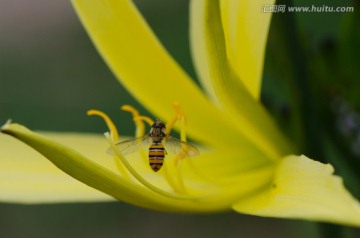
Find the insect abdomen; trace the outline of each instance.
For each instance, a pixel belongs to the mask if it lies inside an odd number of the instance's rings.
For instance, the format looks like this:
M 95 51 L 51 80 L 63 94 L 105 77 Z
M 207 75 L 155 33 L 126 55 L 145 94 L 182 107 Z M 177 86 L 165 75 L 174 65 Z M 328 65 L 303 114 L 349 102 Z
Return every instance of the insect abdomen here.
M 162 144 L 158 144 L 154 143 L 150 146 L 149 151 L 149 162 L 150 166 L 154 172 L 157 172 L 162 167 L 165 155 L 165 150 Z

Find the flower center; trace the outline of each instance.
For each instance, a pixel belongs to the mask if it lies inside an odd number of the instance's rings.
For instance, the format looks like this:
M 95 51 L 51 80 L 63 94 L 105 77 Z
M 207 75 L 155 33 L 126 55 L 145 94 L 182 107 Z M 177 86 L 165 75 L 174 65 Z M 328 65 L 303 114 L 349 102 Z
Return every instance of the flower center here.
M 181 151 L 185 151 L 192 148 L 187 148 L 186 139 L 186 132 L 185 127 L 186 119 L 185 114 L 178 103 L 174 101 L 173 105 L 176 113 L 174 117 L 167 122 L 166 126 L 162 123 L 165 136 L 169 135 L 176 122 L 180 122 L 180 138 L 181 142 L 180 152 L 178 152 L 173 160 L 174 164 L 169 164 L 169 160 L 165 160 L 160 174 L 171 188 L 173 192 L 166 191 L 154 185 L 142 176 L 129 162 L 124 155 L 139 149 L 138 147 L 146 141 L 153 140 L 152 145 L 144 149 L 149 149 L 149 156 L 146 156 L 145 150 L 140 150 L 139 153 L 144 163 L 155 161 L 153 157 L 158 158 L 160 154 L 163 160 L 167 152 L 162 144 L 161 139 L 159 143 L 155 142 L 150 133 L 150 134 L 145 135 L 145 122 L 152 126 L 152 130 L 160 128 L 154 128 L 154 121 L 148 117 L 140 115 L 138 111 L 131 106 L 127 105 L 122 106 L 121 109 L 131 113 L 136 127 L 135 135 L 136 139 L 119 142 L 119 136 L 117 128 L 109 117 L 103 112 L 96 110 L 90 110 L 86 113 L 90 116 L 95 115 L 100 116 L 106 123 L 110 132 L 104 134 L 110 145 L 108 152 L 113 155 L 118 171 L 124 178 L 130 182 L 139 182 L 146 187 L 157 193 L 170 197 L 180 199 L 191 199 L 198 198 L 202 196 L 198 191 L 189 191 L 184 182 L 182 168 L 182 162 L 186 156 L 185 153 L 181 153 Z M 197 172 L 193 164 L 190 162 L 190 168 Z M 160 168 L 163 162 L 162 159 Z

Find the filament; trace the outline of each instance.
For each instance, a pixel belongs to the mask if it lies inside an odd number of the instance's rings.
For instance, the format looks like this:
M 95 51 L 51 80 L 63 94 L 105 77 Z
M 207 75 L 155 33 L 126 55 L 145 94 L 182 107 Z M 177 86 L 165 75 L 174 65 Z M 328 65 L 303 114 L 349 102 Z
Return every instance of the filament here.
M 130 112 L 132 115 L 133 116 L 133 120 L 135 123 L 136 128 L 135 135 L 136 138 L 142 137 L 145 133 L 145 126 L 142 120 L 136 120 L 134 119 L 140 115 L 138 111 L 133 107 L 129 105 L 123 105 L 121 108 L 121 110 Z
M 184 193 L 184 190 L 181 190 L 181 189 L 178 185 L 177 183 L 171 175 L 170 177 L 170 171 L 169 173 L 168 167 L 166 161 L 168 160 L 165 160 L 165 163 L 161 170 L 161 173 L 162 171 L 164 177 L 167 182 L 175 192 L 180 193 Z
M 144 136 L 145 134 L 145 126 L 144 121 L 153 124 L 153 123 L 152 119 L 149 118 L 144 116 L 140 116 L 139 112 L 133 107 L 129 105 L 123 105 L 121 108 L 122 110 L 130 112 L 132 114 L 136 129 L 135 132 L 135 136 L 136 138 L 140 138 Z M 144 163 L 147 163 L 148 159 L 144 150 L 142 150 L 141 149 L 140 154 Z
M 166 125 L 166 129 L 165 133 L 168 135 L 169 135 L 176 122 L 181 118 L 185 118 L 185 114 L 181 108 L 178 102 L 176 101 L 172 103 L 175 110 L 176 114 L 172 119 L 168 121 Z
M 88 116 L 91 116 L 95 115 L 99 116 L 105 121 L 110 132 L 111 132 L 112 138 L 114 141 L 118 141 L 119 140 L 119 136 L 118 131 L 116 127 L 112 121 L 106 114 L 101 111 L 97 110 L 88 110 L 87 113 Z
M 119 172 L 130 181 L 132 181 L 130 174 L 143 185 L 149 189 L 164 196 L 179 199 L 194 199 L 199 198 L 199 196 L 186 194 L 188 192 L 184 182 L 182 170 L 182 160 L 184 159 L 185 155 L 181 153 L 177 154 L 174 161 L 174 164 L 166 162 L 169 160 L 164 160 L 164 165 L 160 173 L 174 192 L 170 192 L 160 189 L 149 182 L 136 171 L 126 159 L 116 145 L 115 142 L 119 140 L 118 130 L 110 118 L 103 112 L 96 110 L 88 110 L 87 115 L 91 116 L 96 115 L 101 117 L 106 123 L 110 133 L 105 133 L 105 137 L 109 143 L 112 150 L 115 154 L 114 159 Z M 138 110 L 129 105 L 123 105 L 120 109 L 131 113 L 136 127 L 135 134 L 136 138 L 142 138 L 145 134 L 145 122 L 151 126 L 155 123 L 151 118 L 140 115 Z M 178 102 L 174 102 L 173 104 L 176 114 L 166 125 L 165 135 L 169 135 L 176 122 L 180 122 L 180 139 L 186 143 L 186 119 L 185 114 Z M 144 163 L 148 163 L 148 159 L 144 150 L 143 149 L 140 153 Z M 186 149 L 186 145 L 182 145 L 183 149 Z M 191 166 L 193 170 L 194 166 Z
M 114 141 L 118 141 L 119 140 L 119 136 L 118 131 L 116 127 L 110 118 L 104 113 L 98 110 L 88 110 L 87 113 L 88 116 L 91 116 L 95 115 L 101 117 L 105 122 L 106 123 L 112 137 L 111 139 Z M 117 168 L 121 175 L 123 175 L 126 179 L 130 181 L 131 179 L 129 176 L 129 175 L 124 166 L 117 160 L 115 156 L 113 157 Z
M 149 189 L 157 193 L 167 197 L 178 199 L 193 199 L 200 198 L 200 196 L 180 195 L 173 193 L 165 191 L 155 186 L 142 177 L 130 164 L 126 159 L 121 153 L 114 143 L 109 133 L 105 133 L 105 136 L 109 143 L 112 149 L 115 153 L 117 157 L 121 160 L 122 163 L 135 178 L 143 185 Z
M 186 143 L 186 139 L 185 120 L 186 119 L 185 114 L 181 107 L 179 103 L 175 101 L 173 104 L 176 114 L 167 124 L 166 127 L 166 134 L 169 135 L 176 122 L 180 120 L 180 139 Z M 181 166 L 182 162 L 182 159 L 184 159 L 184 155 L 178 154 L 175 158 L 174 164 L 177 181 L 177 189 L 182 192 L 185 193 L 187 189 L 186 188 L 183 177 L 182 172 Z

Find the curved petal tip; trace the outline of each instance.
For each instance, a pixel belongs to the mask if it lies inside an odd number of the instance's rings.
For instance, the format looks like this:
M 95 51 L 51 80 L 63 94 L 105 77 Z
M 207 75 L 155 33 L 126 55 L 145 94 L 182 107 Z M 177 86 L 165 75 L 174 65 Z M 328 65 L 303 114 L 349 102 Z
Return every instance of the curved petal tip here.
M 237 202 L 233 207 L 236 211 L 261 216 L 270 217 L 293 218 L 328 222 L 360 227 L 360 204 L 346 189 L 341 178 L 333 174 L 334 170 L 330 164 L 324 164 L 310 159 L 305 156 L 298 156 L 292 155 L 284 158 L 277 168 L 276 174 L 272 185 L 267 191 L 248 199 Z

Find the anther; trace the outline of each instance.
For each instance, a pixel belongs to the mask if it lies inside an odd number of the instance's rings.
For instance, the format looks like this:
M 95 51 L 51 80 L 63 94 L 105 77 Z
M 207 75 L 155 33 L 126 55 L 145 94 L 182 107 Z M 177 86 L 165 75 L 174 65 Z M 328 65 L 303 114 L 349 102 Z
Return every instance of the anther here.
M 146 117 L 140 116 L 138 109 L 137 111 L 134 107 L 133 107 L 129 105 L 123 105 L 122 107 L 121 105 L 121 110 L 130 112 L 132 114 L 136 129 L 135 132 L 135 137 L 138 138 L 144 136 L 145 132 L 145 125 L 142 119 Z M 141 156 L 144 163 L 147 163 L 147 157 L 144 151 L 140 151 Z M 151 120 L 149 117 L 148 120 Z
M 135 123 L 136 128 L 135 135 L 136 138 L 142 137 L 145 133 L 145 126 L 142 120 L 135 120 L 136 117 L 140 116 L 139 111 L 137 110 L 133 107 L 129 105 L 123 105 L 122 107 L 121 105 L 121 110 L 126 111 L 131 113 L 133 117 L 133 120 Z
M 116 127 L 110 118 L 104 113 L 98 110 L 88 110 L 87 113 L 88 116 L 92 116 L 94 115 L 99 116 L 105 121 L 107 125 L 111 135 L 111 139 L 114 141 L 118 141 L 119 140 L 119 136 L 118 131 Z M 121 162 L 114 157 L 114 160 L 117 168 L 120 173 L 121 174 L 126 178 L 129 180 L 130 180 L 130 178 L 126 170 Z
M 177 116 L 180 117 L 185 117 L 185 113 L 184 112 L 180 106 L 180 104 L 176 101 L 174 101 L 173 104 L 173 106 L 175 110 Z
M 87 113 L 88 116 L 91 116 L 96 115 L 101 117 L 106 123 L 111 133 L 112 137 L 112 138 L 114 141 L 118 141 L 119 140 L 119 136 L 118 131 L 116 127 L 110 118 L 104 113 L 98 110 L 88 110 Z
M 185 120 L 185 114 L 180 106 L 180 104 L 176 101 L 172 103 L 175 110 L 176 114 L 166 125 L 166 129 L 165 133 L 169 135 L 176 122 L 182 118 Z
M 135 123 L 137 121 L 144 121 L 150 125 L 151 127 L 154 123 L 154 122 L 151 118 L 144 116 L 138 116 L 134 117 L 134 119 Z

